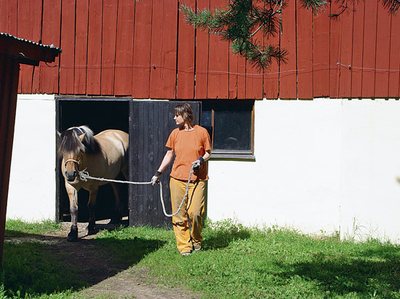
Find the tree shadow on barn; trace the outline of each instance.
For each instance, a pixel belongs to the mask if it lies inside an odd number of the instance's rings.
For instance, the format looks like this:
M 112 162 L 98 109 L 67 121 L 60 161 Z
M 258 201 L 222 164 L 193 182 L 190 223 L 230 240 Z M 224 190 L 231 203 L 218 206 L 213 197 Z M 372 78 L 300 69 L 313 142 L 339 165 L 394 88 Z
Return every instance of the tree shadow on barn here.
M 123 271 L 138 263 L 148 254 L 155 251 L 164 246 L 165 242 L 157 239 L 146 239 L 134 237 L 130 239 L 120 239 L 110 236 L 105 239 L 83 238 L 76 242 L 66 242 L 66 236 L 23 234 L 19 232 L 8 231 L 4 247 L 4 254 L 2 272 L 0 283 L 4 283 L 5 293 L 14 297 L 19 291 L 19 296 L 28 297 L 72 290 L 74 291 L 94 285 Z

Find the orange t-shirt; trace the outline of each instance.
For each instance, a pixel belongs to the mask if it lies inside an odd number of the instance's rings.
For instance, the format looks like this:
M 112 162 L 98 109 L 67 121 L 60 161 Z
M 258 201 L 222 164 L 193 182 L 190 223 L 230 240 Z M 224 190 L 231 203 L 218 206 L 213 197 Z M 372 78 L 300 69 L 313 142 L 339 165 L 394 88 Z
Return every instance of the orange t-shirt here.
M 175 160 L 172 167 L 171 176 L 176 179 L 186 181 L 188 180 L 192 163 L 205 154 L 205 152 L 211 150 L 211 143 L 209 135 L 206 129 L 200 126 L 195 125 L 192 131 L 185 131 L 183 127 L 176 128 L 171 133 L 167 141 L 166 146 L 167 147 L 174 150 L 175 154 Z M 203 163 L 199 169 L 199 170 L 192 174 L 191 180 L 208 180 L 207 167 L 207 163 Z

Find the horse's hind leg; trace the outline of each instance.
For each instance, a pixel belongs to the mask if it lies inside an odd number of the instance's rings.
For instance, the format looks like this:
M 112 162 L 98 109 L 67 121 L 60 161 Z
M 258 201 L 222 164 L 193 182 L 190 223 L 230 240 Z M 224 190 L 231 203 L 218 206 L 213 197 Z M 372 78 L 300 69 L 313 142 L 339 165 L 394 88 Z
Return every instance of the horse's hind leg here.
M 115 197 L 115 210 L 112 216 L 111 221 L 112 224 L 119 224 L 122 216 L 123 204 L 121 200 L 120 201 L 119 191 L 118 187 L 116 183 L 111 183 L 111 185 L 113 189 Z
M 87 229 L 87 235 L 91 235 L 97 233 L 97 232 L 95 224 L 95 216 L 96 200 L 98 191 L 97 187 L 95 190 L 90 190 L 89 193 L 88 210 L 89 208 L 89 223 Z
M 67 240 L 71 242 L 77 240 L 78 236 L 77 217 L 78 219 L 78 191 L 70 185 L 67 182 L 65 185 L 68 196 L 69 197 L 70 207 L 71 223 L 71 227 Z

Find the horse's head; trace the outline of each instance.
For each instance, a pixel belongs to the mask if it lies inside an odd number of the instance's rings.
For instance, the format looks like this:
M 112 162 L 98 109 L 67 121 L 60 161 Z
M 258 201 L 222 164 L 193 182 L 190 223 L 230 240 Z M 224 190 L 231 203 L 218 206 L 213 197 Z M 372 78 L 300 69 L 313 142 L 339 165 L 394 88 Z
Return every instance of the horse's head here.
M 84 168 L 85 154 L 94 154 L 101 151 L 100 146 L 96 139 L 94 138 L 93 131 L 86 126 L 81 126 L 79 127 L 73 127 L 68 129 L 62 133 L 58 133 L 58 150 L 59 154 L 63 159 L 63 164 L 61 165 L 64 176 L 69 183 L 78 183 L 78 172 Z
M 58 133 L 59 137 L 59 145 L 58 149 L 59 153 L 63 160 L 62 170 L 65 178 L 69 183 L 77 183 L 78 177 L 79 167 L 83 159 L 83 155 L 85 151 L 85 147 L 83 143 L 86 133 L 73 128 L 67 130 L 62 133 Z

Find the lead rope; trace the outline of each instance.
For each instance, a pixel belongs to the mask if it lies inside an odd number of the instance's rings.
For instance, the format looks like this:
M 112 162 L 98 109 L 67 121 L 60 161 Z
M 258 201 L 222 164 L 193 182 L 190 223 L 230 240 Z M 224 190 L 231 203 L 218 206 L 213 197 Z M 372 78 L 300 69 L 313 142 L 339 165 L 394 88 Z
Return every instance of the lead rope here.
M 152 183 L 150 182 L 141 182 L 125 181 L 119 180 L 109 179 L 94 177 L 90 176 L 88 172 L 85 170 L 81 171 L 79 171 L 79 175 L 81 180 L 86 182 L 89 179 L 105 182 L 122 183 L 126 184 L 139 185 L 147 185 Z M 172 217 L 178 214 L 182 207 L 185 200 L 188 195 L 189 186 L 194 169 L 193 165 L 192 165 L 186 187 L 185 194 L 176 212 L 172 214 L 169 214 L 166 212 L 165 205 L 163 198 L 162 185 L 161 181 L 159 182 L 160 188 L 160 198 L 164 215 L 167 217 Z

